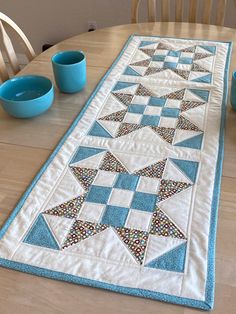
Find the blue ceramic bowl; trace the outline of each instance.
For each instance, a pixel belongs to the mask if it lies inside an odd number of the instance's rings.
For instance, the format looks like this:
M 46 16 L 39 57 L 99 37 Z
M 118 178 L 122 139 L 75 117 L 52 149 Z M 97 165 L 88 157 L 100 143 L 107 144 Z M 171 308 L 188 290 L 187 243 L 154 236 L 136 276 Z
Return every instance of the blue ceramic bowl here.
M 34 117 L 44 112 L 49 109 L 53 102 L 54 98 L 54 89 L 51 81 L 47 78 L 42 76 L 32 75 L 22 76 L 16 77 L 7 81 L 0 86 L 0 101 L 5 111 L 11 115 L 17 118 L 29 118 Z

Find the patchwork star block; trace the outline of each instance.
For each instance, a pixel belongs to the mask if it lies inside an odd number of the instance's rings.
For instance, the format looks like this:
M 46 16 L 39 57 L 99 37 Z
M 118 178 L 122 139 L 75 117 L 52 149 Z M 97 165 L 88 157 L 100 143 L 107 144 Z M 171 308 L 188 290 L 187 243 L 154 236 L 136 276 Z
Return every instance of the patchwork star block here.
M 134 68 L 128 67 L 124 73 L 125 75 L 142 76 L 146 76 L 155 75 L 159 76 L 162 72 L 168 70 L 182 78 L 182 79 L 187 80 L 205 83 L 211 83 L 212 78 L 212 74 L 210 68 L 205 64 L 199 64 L 196 62 L 206 59 L 212 64 L 216 52 L 213 48 L 209 50 L 203 48 L 199 46 L 195 46 L 179 49 L 174 50 L 173 47 L 163 45 L 162 43 L 159 43 L 157 47 L 150 45 L 146 47 L 144 46 L 139 47 L 139 51 L 142 52 L 139 61 L 131 62 L 130 65 Z M 204 72 L 210 74 L 206 79 L 191 79 L 191 74 L 197 73 Z M 143 67 L 144 69 L 142 72 L 138 71 L 138 67 Z M 175 79 L 175 78 L 170 75 L 170 79 Z M 165 47 L 164 49 L 161 47 Z

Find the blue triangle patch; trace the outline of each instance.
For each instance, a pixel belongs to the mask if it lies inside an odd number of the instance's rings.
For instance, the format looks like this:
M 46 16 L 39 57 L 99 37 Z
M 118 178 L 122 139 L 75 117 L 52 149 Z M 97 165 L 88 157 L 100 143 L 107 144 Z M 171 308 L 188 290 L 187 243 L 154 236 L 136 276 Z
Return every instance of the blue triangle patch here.
M 39 215 L 39 216 L 28 233 L 23 242 L 33 245 L 44 247 L 56 250 L 60 249 L 57 243 L 48 226 L 42 215 Z
M 205 101 L 207 102 L 209 97 L 209 94 L 210 92 L 206 90 L 194 89 L 190 89 L 190 91 L 196 95 L 201 98 Z
M 136 76 L 142 76 L 130 67 L 128 66 L 124 72 L 123 74 L 125 75 Z
M 211 83 L 212 79 L 212 74 L 208 74 L 206 75 L 192 80 L 190 81 L 205 83 Z
M 194 149 L 201 149 L 203 137 L 203 133 L 201 134 L 200 134 L 191 138 L 185 140 L 174 145 L 175 146 L 186 147 Z
M 114 85 L 113 91 L 115 91 L 129 87 L 135 85 L 137 85 L 137 83 L 123 82 L 119 82 L 119 80 L 115 86 Z
M 202 44 L 200 47 L 209 52 L 213 54 L 215 54 L 216 50 L 216 46 L 204 46 L 206 45 L 202 46 Z
M 151 41 L 141 41 L 140 46 L 139 44 L 139 48 L 152 44 L 155 44 L 155 42 Z
M 177 272 L 184 272 L 185 261 L 186 253 L 186 247 L 187 247 L 186 243 L 183 243 L 176 248 L 155 259 L 145 266 L 147 267 Z
M 171 160 L 186 176 L 194 183 L 195 183 L 197 175 L 199 163 L 194 161 L 183 160 L 171 158 Z
M 92 156 L 100 153 L 106 150 L 104 149 L 92 148 L 90 147 L 80 146 L 70 163 L 75 163 L 81 160 L 88 158 Z
M 100 137 L 111 138 L 113 137 L 97 122 L 95 122 L 89 132 L 88 135 Z

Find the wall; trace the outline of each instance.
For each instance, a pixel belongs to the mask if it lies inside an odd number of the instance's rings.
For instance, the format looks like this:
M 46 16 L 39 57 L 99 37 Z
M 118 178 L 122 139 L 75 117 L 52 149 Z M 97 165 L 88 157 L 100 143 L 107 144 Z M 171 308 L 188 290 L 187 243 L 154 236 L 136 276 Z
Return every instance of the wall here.
M 130 22 L 130 14 L 131 0 L 44 0 L 0 0 L 0 11 L 8 15 L 21 27 L 28 37 L 36 51 L 40 53 L 43 43 L 55 43 L 71 36 L 87 31 L 88 26 L 86 22 L 96 20 L 99 28 L 105 27 L 113 25 L 125 24 Z M 226 25 L 230 27 L 234 27 L 236 18 L 235 0 L 228 0 L 228 8 L 226 18 Z M 141 21 L 146 21 L 146 6 L 143 0 L 141 12 Z

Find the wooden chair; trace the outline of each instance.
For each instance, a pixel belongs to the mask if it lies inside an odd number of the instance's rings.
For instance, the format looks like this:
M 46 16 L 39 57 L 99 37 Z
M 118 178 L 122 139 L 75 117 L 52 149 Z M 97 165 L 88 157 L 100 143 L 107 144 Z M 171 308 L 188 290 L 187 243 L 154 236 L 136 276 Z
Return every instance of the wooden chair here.
M 217 0 L 217 7 L 216 20 L 215 25 L 223 25 L 224 23 L 225 11 L 227 0 Z M 196 23 L 197 13 L 199 0 L 188 0 L 189 5 L 188 14 L 188 22 L 192 23 Z M 204 0 L 203 2 L 204 4 L 202 20 L 202 24 L 210 24 L 211 13 L 213 2 L 212 0 Z M 161 4 L 161 21 L 166 22 L 170 21 L 170 0 L 160 0 Z M 175 0 L 175 22 L 179 22 L 183 21 L 184 0 Z M 149 22 L 156 22 L 156 0 L 146 0 L 148 5 L 148 18 Z M 131 19 L 132 23 L 137 23 L 138 19 L 138 11 L 141 0 L 132 0 L 132 6 Z
M 9 17 L 4 14 L 0 12 L 0 40 L 2 41 L 2 45 L 7 57 L 13 72 L 15 75 L 19 70 L 20 72 L 20 67 L 12 42 L 5 29 L 5 28 L 9 27 L 9 29 L 13 30 L 19 39 L 21 44 L 23 44 L 24 49 L 28 60 L 30 61 L 35 57 L 35 53 L 29 41 L 23 32 Z M 9 79 L 9 73 L 2 54 L 1 49 L 0 51 L 0 76 L 3 82 L 4 81 L 8 79 Z

